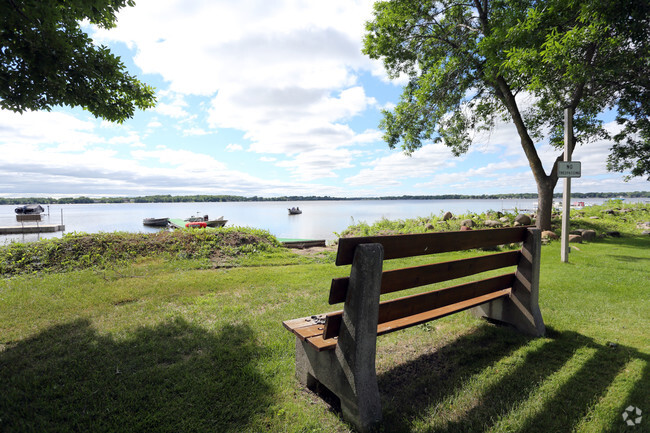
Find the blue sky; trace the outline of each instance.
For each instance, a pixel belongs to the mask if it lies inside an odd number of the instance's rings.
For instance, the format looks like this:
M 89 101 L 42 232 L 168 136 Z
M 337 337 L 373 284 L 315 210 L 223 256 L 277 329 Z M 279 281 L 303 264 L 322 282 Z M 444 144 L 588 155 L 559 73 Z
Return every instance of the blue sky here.
M 260 0 L 208 0 L 188 2 L 183 0 L 138 0 L 135 7 L 121 10 L 117 27 L 108 31 L 88 28 L 96 42 L 109 46 L 139 79 L 157 88 L 158 106 L 119 125 L 99 120 L 81 109 L 56 108 L 49 112 L 0 112 L 0 196 L 128 196 L 162 194 L 229 194 L 246 196 L 321 195 L 348 197 L 403 195 L 474 194 L 536 192 L 535 184 L 513 126 L 501 124 L 490 134 L 478 135 L 469 153 L 457 159 L 443 145 L 429 143 L 409 157 L 387 147 L 377 127 L 381 109 L 397 102 L 403 82 L 387 80 L 380 62 L 372 61 L 360 53 L 364 24 L 371 16 L 372 1 L 331 0 L 326 2 L 283 0 L 271 2 Z M 643 178 L 624 183 L 622 174 L 606 172 L 605 163 L 610 143 L 600 141 L 577 150 L 573 158 L 582 162 L 582 178 L 573 180 L 573 192 L 648 190 L 648 182 Z M 558 152 L 541 143 L 538 148 L 547 172 Z

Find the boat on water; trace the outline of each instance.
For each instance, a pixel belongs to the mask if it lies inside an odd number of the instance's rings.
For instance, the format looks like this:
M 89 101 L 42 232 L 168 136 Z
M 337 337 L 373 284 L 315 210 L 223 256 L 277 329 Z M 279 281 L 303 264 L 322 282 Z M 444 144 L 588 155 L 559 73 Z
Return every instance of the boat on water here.
M 16 207 L 15 209 L 15 213 L 21 215 L 39 215 L 44 212 L 44 208 L 41 205 L 37 204 L 28 204 L 30 205 L 25 205 Z
M 228 220 L 224 219 L 222 215 L 217 219 L 210 220 L 208 214 L 203 216 L 193 216 L 185 219 L 185 221 L 190 222 L 205 222 L 207 227 L 222 227 L 226 224 Z
M 587 206 L 586 205 L 584 201 L 578 201 L 570 204 L 570 208 L 575 210 L 578 209 L 582 209 Z M 560 201 L 557 201 L 553 202 L 553 208 L 556 210 L 561 211 L 563 208 L 563 203 Z
M 300 207 L 291 207 L 293 208 L 288 208 L 288 211 L 289 215 L 295 215 L 303 213 L 301 212 L 303 211 L 298 208 Z
M 169 222 L 169 218 L 146 218 L 144 219 L 143 220 L 143 225 L 147 226 L 156 227 L 165 227 L 167 226 Z
M 208 215 L 202 216 L 194 216 L 187 218 L 183 219 L 177 218 L 169 218 L 169 226 L 172 228 L 195 227 L 203 228 L 204 227 L 209 227 L 213 228 L 222 227 L 229 221 L 222 216 L 217 219 L 209 219 Z

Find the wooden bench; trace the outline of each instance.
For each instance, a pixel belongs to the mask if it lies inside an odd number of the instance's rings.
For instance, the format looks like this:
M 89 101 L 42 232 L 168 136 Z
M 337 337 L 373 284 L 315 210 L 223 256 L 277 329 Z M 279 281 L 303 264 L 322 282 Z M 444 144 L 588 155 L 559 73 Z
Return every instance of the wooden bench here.
M 381 410 L 375 366 L 376 342 L 377 336 L 470 309 L 477 315 L 509 324 L 520 331 L 533 336 L 543 336 L 545 329 L 538 303 L 539 270 L 541 245 L 540 230 L 532 227 L 515 227 L 498 229 L 350 238 L 339 238 L 336 265 L 352 265 L 349 277 L 332 279 L 329 297 L 329 304 L 344 303 L 343 310 L 284 321 L 283 325 L 296 335 L 296 374 L 299 381 L 312 390 L 322 384 L 340 399 L 343 417 L 361 431 L 373 431 L 381 422 Z M 382 272 L 383 260 L 489 247 L 520 242 L 521 249 Z M 514 266 L 517 270 L 501 275 L 380 302 L 380 295 L 477 274 L 491 270 Z

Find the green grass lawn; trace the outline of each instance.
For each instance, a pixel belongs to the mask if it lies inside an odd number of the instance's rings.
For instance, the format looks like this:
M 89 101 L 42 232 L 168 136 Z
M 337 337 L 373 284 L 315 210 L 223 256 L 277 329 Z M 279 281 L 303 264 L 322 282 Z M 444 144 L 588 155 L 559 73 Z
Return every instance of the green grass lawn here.
M 347 274 L 349 267 L 335 268 L 330 259 L 269 254 L 267 259 L 250 260 L 249 266 L 211 269 L 190 260 L 148 259 L 112 269 L 90 269 L 48 274 L 14 276 L 0 281 L 0 432 L 347 432 L 350 428 L 333 407 L 299 385 L 294 378 L 294 337 L 281 326 L 282 320 L 333 310 L 326 302 L 330 278 Z M 542 247 L 540 306 L 548 330 L 545 338 L 532 339 L 473 317 L 467 312 L 378 338 L 377 366 L 386 432 L 650 432 L 650 237 L 628 235 L 579 245 L 571 252 L 569 264 L 561 263 L 559 241 Z M 642 425 L 630 428 L 622 421 L 622 412 L 630 405 L 643 409 Z

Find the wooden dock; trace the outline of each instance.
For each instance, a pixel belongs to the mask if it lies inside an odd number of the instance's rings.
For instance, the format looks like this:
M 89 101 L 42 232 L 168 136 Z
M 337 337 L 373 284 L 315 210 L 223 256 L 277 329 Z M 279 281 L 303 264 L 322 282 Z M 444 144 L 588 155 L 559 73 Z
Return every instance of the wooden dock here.
M 285 247 L 291 248 L 295 248 L 300 249 L 314 247 L 326 247 L 326 240 L 302 239 L 293 239 L 277 238 Z
M 20 234 L 37 233 L 41 233 L 63 231 L 65 230 L 65 225 L 61 224 L 28 224 L 30 225 L 12 226 L 8 226 L 0 227 L 0 234 Z

